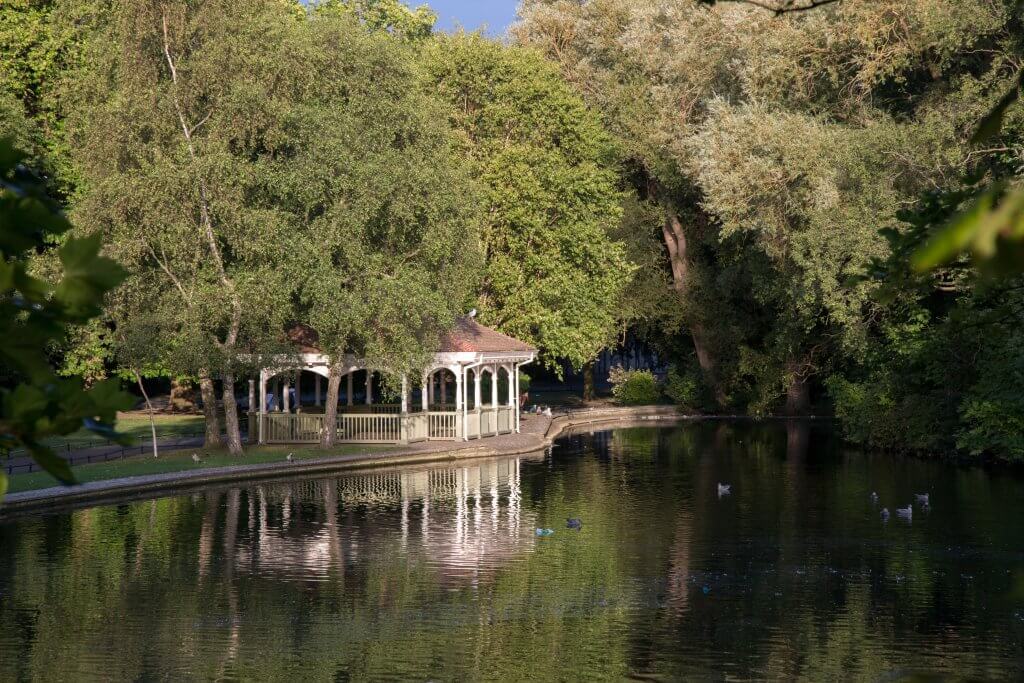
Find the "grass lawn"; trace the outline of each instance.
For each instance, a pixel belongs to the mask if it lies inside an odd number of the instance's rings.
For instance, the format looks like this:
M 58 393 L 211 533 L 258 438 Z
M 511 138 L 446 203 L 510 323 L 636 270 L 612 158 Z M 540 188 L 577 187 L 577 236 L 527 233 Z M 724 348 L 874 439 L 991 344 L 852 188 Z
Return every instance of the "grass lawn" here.
M 235 465 L 246 465 L 284 462 L 288 453 L 293 453 L 295 461 L 316 459 L 325 457 L 377 452 L 393 448 L 387 446 L 339 445 L 328 454 L 316 448 L 302 447 L 264 447 L 247 449 L 246 454 L 240 457 L 231 456 L 225 452 L 211 452 L 197 451 L 202 459 L 202 463 L 195 463 L 192 459 L 192 451 L 181 451 L 163 455 L 158 458 L 144 457 L 75 466 L 73 470 L 80 483 L 85 483 L 119 478 L 198 470 Z M 58 485 L 57 481 L 44 471 L 10 475 L 8 493 L 42 489 Z
M 171 438 L 201 434 L 205 426 L 205 418 L 201 415 L 164 415 L 154 415 L 158 438 Z M 140 442 L 148 442 L 151 438 L 149 417 L 144 413 L 119 413 L 117 424 L 118 431 L 129 435 Z M 109 443 L 106 439 L 83 429 L 69 435 L 47 439 L 44 443 L 60 451 L 68 445 L 73 449 L 105 444 Z

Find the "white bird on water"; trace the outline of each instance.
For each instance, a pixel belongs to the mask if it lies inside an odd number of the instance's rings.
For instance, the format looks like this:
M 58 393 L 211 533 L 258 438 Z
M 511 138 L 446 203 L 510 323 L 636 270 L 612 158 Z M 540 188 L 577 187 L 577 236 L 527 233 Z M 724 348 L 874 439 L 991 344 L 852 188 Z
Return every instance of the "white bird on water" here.
M 907 508 L 897 508 L 896 512 L 899 517 L 910 520 L 912 519 L 913 510 L 912 506 L 908 504 Z
M 720 497 L 731 494 L 731 484 L 729 485 L 718 483 L 717 489 L 719 498 Z

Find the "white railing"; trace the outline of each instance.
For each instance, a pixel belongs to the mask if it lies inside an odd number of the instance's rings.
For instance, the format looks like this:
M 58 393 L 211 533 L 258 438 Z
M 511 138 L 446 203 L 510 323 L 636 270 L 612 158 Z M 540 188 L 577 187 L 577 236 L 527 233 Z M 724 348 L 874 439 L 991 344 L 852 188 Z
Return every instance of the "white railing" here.
M 324 422 L 324 415 L 269 414 L 264 416 L 264 442 L 272 444 L 310 443 L 319 443 L 323 432 Z
M 428 412 L 429 426 L 429 440 L 457 440 L 460 436 L 458 428 L 460 422 L 458 413 L 454 412 Z
M 430 439 L 430 422 L 429 415 L 425 413 L 416 413 L 406 415 L 405 427 L 406 431 L 405 440 L 411 443 L 422 442 Z
M 497 417 L 497 429 L 500 434 L 507 434 L 514 431 L 514 408 L 511 406 L 502 406 L 498 408 Z
M 381 414 L 359 415 L 346 414 L 338 416 L 337 427 L 338 431 L 337 442 L 342 443 L 364 444 L 369 443 L 398 443 L 402 442 L 402 415 Z
M 401 413 L 401 405 L 397 404 L 377 404 L 367 405 L 363 404 L 361 405 L 344 406 L 338 409 L 345 414 L 392 414 L 397 415 Z
M 463 436 L 463 414 L 455 411 L 416 413 L 365 412 L 338 414 L 336 426 L 336 442 L 352 444 L 385 444 L 408 443 L 430 440 L 460 440 Z M 263 444 L 316 444 L 322 441 L 327 418 L 322 414 L 293 414 L 271 413 L 262 416 L 262 428 Z M 498 406 L 469 411 L 466 416 L 466 437 L 472 439 L 511 433 L 515 426 L 515 415 L 513 406 Z
M 480 425 L 481 421 L 479 412 L 475 410 L 470 410 L 468 413 L 468 421 L 466 427 L 466 437 L 469 439 L 481 438 Z

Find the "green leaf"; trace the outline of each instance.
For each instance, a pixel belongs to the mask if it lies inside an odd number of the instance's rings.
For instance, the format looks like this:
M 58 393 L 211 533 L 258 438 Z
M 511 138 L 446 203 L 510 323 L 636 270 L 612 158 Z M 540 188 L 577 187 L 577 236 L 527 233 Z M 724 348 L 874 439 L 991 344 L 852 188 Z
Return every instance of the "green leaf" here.
M 5 496 L 8 489 L 9 482 L 5 472 L 0 471 L 0 503 Z
M 57 456 L 47 447 L 35 442 L 25 441 L 26 447 L 32 455 L 34 460 L 50 474 L 63 484 L 67 486 L 76 484 L 77 482 L 67 461 Z
M 965 250 L 975 237 L 985 217 L 989 215 L 996 196 L 995 190 L 990 190 L 982 195 L 969 207 L 955 216 L 944 228 L 911 257 L 911 266 L 916 272 L 922 273 L 949 262 Z
M 998 135 L 1001 131 L 1005 114 L 1009 107 L 1016 102 L 1019 97 L 1021 87 L 1024 83 L 1024 71 L 1022 71 L 1014 85 L 1000 100 L 986 116 L 980 122 L 971 139 L 971 144 L 980 144 Z

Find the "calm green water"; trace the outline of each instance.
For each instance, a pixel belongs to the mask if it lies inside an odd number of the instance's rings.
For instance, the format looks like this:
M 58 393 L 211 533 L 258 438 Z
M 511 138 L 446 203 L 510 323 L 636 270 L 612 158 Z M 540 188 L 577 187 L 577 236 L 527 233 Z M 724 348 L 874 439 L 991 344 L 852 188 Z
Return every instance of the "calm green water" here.
M 842 451 L 828 434 L 801 426 L 710 423 L 666 429 L 630 429 L 568 437 L 547 456 L 478 462 L 456 468 L 418 469 L 333 479 L 271 484 L 0 522 L 0 680 L 259 680 L 706 679 L 896 680 L 913 674 L 1007 680 L 1024 678 L 1024 481 L 978 470 Z M 931 509 L 916 508 L 911 523 L 895 516 L 883 524 L 870 492 L 891 509 L 908 504 L 915 492 L 930 492 Z M 565 528 L 568 517 L 583 519 L 582 532 Z M 717 482 L 731 483 L 733 494 L 719 498 Z M 551 527 L 555 534 L 538 538 L 536 528 Z

